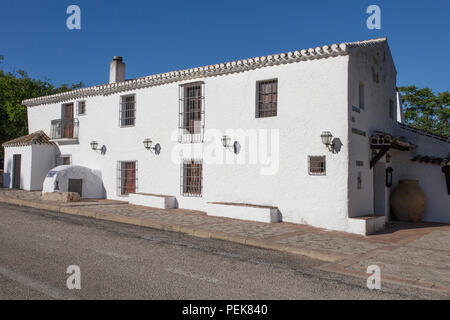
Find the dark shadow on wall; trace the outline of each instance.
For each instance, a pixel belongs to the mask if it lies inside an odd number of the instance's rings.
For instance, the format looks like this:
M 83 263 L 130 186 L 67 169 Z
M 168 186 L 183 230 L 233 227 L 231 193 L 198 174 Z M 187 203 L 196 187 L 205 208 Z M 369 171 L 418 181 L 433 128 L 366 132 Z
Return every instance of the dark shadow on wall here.
M 333 149 L 333 153 L 338 153 L 340 152 L 343 145 L 340 139 L 338 138 L 334 138 L 332 141 Z

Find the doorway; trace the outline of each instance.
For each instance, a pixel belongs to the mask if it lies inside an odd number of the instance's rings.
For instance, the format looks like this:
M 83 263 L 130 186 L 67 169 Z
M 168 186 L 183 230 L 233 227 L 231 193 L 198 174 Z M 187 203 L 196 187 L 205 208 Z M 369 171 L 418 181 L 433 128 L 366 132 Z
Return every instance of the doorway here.
M 21 156 L 20 154 L 16 154 L 14 155 L 13 156 L 13 181 L 12 188 L 19 189 L 20 189 L 21 173 Z
M 74 109 L 74 105 L 75 104 L 72 103 L 68 104 L 64 104 L 63 107 L 63 138 L 73 138 L 73 133 L 74 129 L 73 125 Z
M 374 203 L 374 214 L 377 216 L 386 216 L 386 198 L 385 175 L 385 163 L 381 162 L 377 162 L 373 168 L 373 181 Z
M 82 179 L 68 179 L 68 192 L 77 192 L 82 198 Z

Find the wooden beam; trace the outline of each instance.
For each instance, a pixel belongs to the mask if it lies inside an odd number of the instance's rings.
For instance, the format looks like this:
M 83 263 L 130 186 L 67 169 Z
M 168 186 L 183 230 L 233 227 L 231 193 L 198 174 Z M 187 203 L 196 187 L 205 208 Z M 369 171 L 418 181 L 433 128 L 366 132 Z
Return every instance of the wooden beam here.
M 386 154 L 390 147 L 391 146 L 381 146 L 379 149 L 379 150 L 375 155 L 370 162 L 370 168 L 374 168 L 372 167 Z

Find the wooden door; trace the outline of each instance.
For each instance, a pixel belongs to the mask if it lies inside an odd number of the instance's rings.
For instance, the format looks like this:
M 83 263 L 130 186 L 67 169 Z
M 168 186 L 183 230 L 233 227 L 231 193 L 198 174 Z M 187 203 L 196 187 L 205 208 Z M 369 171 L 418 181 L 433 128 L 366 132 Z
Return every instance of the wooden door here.
M 122 169 L 121 167 L 122 175 L 122 195 L 127 195 L 131 193 L 135 193 L 136 187 L 136 169 L 135 162 L 123 162 L 121 163 Z
M 21 171 L 21 155 L 19 154 L 15 154 L 17 155 L 13 155 L 13 183 L 12 187 L 18 189 L 20 189 Z
M 74 104 L 72 103 L 70 104 L 66 104 L 62 107 L 64 108 L 63 112 L 64 116 L 63 121 L 63 129 L 64 131 L 63 138 L 73 138 L 73 133 L 74 129 L 73 124 L 73 120 Z

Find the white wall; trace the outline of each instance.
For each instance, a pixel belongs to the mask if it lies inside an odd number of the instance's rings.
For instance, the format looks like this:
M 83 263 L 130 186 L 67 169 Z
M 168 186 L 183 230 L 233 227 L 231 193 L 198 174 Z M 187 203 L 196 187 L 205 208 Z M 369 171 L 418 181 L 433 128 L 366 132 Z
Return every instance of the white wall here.
M 412 162 L 411 159 L 417 154 L 439 157 L 445 157 L 450 151 L 450 143 L 441 141 L 430 137 L 426 137 L 421 135 L 398 127 L 397 134 L 404 137 L 409 141 L 417 145 L 417 149 L 411 152 L 393 152 L 392 162 L 393 172 L 393 188 L 398 185 L 399 180 L 406 179 L 414 179 L 419 180 L 419 184 L 426 196 L 426 205 L 422 220 L 425 221 L 450 223 L 450 195 L 448 195 L 444 172 L 442 172 L 441 166 L 429 163 Z
M 241 202 L 279 207 L 284 221 L 309 224 L 332 229 L 345 230 L 348 210 L 347 182 L 348 162 L 348 139 L 347 82 L 348 56 L 336 57 L 268 67 L 245 72 L 192 80 L 205 82 L 205 130 L 218 129 L 224 134 L 226 129 L 279 129 L 279 170 L 274 175 L 261 175 L 260 169 L 268 166 L 255 164 L 204 164 L 203 197 L 199 198 L 184 197 L 180 195 L 180 160 L 173 162 L 171 158 L 174 149 L 180 148 L 180 144 L 175 140 L 178 124 L 179 100 L 178 93 L 180 84 L 190 82 L 186 81 L 127 92 L 136 94 L 137 107 L 135 127 L 119 128 L 119 104 L 120 94 L 86 97 L 86 115 L 79 117 L 79 144 L 59 146 L 62 154 L 71 154 L 73 164 L 101 170 L 108 199 L 124 199 L 116 194 L 116 161 L 121 160 L 138 160 L 138 183 L 140 192 L 175 195 L 181 208 L 205 209 L 208 201 Z M 278 117 L 255 119 L 255 92 L 256 80 L 278 78 Z M 60 118 L 61 104 L 65 102 L 28 108 L 30 132 L 41 129 L 50 135 L 50 120 Z M 307 155 L 326 155 L 327 176 L 309 176 L 308 171 Z M 331 131 L 343 144 L 340 153 L 331 154 L 321 142 L 320 133 L 326 130 Z M 144 148 L 142 142 L 144 138 L 149 138 L 162 146 L 161 154 L 157 156 Z M 91 150 L 89 144 L 92 139 L 107 147 L 106 154 Z M 241 138 L 239 142 L 245 146 L 237 158 L 245 157 L 248 150 Z M 181 149 L 189 149 L 191 144 L 182 144 Z
M 30 186 L 31 190 L 42 190 L 45 177 L 48 172 L 51 168 L 55 167 L 55 160 L 56 146 L 50 145 L 45 145 L 35 144 L 31 146 L 32 150 L 32 155 L 31 178 L 31 182 Z
M 31 146 L 21 146 L 19 147 L 5 147 L 4 150 L 5 157 L 4 158 L 4 170 L 3 187 L 9 188 L 13 188 L 13 157 L 16 153 L 21 155 L 21 163 L 20 188 L 26 190 L 32 190 L 32 178 L 31 171 L 32 161 Z
M 348 113 L 350 150 L 349 159 L 349 217 L 355 217 L 374 214 L 373 168 L 370 169 L 371 153 L 369 139 L 374 130 L 378 130 L 391 133 L 396 129 L 396 119 L 389 119 L 389 100 L 396 102 L 396 71 L 388 45 L 384 44 L 379 46 L 354 49 L 350 54 L 348 90 L 349 94 Z M 353 111 L 352 106 L 359 108 L 359 85 L 362 81 L 365 88 L 365 107 L 358 112 Z M 352 132 L 352 128 L 358 129 L 365 132 L 365 137 Z M 361 190 L 357 188 L 358 174 L 362 176 Z M 389 204 L 389 191 L 386 187 L 386 204 Z M 357 166 L 356 161 L 363 161 L 363 166 Z M 384 156 L 379 162 L 385 163 Z

